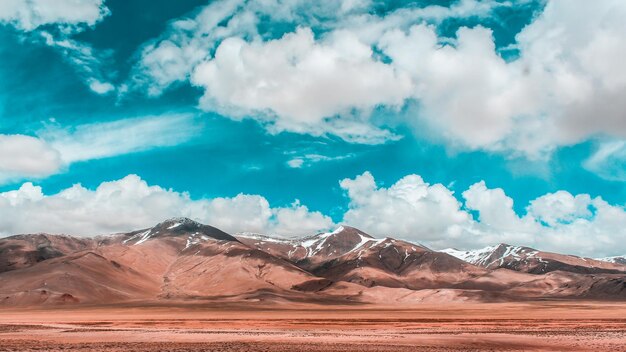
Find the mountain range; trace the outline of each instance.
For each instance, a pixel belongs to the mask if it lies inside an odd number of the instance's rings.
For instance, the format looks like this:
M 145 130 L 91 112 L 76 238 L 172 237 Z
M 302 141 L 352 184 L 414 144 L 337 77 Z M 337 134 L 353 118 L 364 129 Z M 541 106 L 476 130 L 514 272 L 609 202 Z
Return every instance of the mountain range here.
M 330 304 L 407 304 L 423 302 L 477 301 L 481 302 L 556 299 L 626 300 L 626 260 L 622 256 L 600 260 L 540 251 L 530 248 L 501 244 L 474 251 L 445 250 L 435 251 L 424 246 L 393 238 L 375 238 L 353 227 L 341 226 L 334 231 L 296 239 L 282 239 L 254 233 L 229 234 L 216 228 L 184 218 L 175 218 L 138 231 L 86 238 L 61 235 L 40 234 L 18 235 L 0 239 L 0 305 L 29 306 L 68 304 L 80 305 L 196 303 L 222 301 L 229 302 L 269 302 L 276 304 L 295 302 Z

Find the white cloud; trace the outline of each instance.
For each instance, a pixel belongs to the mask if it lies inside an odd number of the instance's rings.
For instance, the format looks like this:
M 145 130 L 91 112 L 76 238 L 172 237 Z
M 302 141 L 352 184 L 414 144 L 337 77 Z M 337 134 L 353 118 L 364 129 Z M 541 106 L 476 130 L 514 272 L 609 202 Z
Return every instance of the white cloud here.
M 586 194 L 576 195 L 561 191 L 544 195 L 530 202 L 523 216 L 518 215 L 513 208 L 513 200 L 501 189 L 488 189 L 484 182 L 476 183 L 462 194 L 464 204 L 458 200 L 449 189 L 440 184 L 430 185 L 417 175 L 409 175 L 387 188 L 377 186 L 372 175 L 367 172 L 355 178 L 342 180 L 339 185 L 348 193 L 349 209 L 344 215 L 343 222 L 357 227 L 374 235 L 397 237 L 423 243 L 436 248 L 454 247 L 461 249 L 479 248 L 501 242 L 534 247 L 539 249 L 590 256 L 601 256 L 616 255 L 626 252 L 626 207 L 618 205 L 611 205 L 599 197 L 593 198 Z M 474 212 L 478 215 L 475 220 L 470 212 Z
M 42 177 L 58 171 L 62 164 L 61 156 L 58 151 L 44 141 L 35 137 L 23 135 L 4 135 L 0 134 L 0 184 L 17 178 L 26 177 Z
M 293 158 L 295 159 L 290 159 L 287 163 L 288 166 L 292 168 L 302 168 L 304 164 L 304 159 L 302 158 Z
M 272 208 L 265 197 L 257 195 L 240 194 L 232 198 L 217 198 L 208 200 L 203 208 L 202 214 L 197 217 L 206 223 L 232 233 L 245 231 L 249 232 L 266 233 L 287 237 L 292 236 L 300 236 L 326 230 L 334 226 L 331 218 L 319 212 L 311 211 L 297 200 L 288 207 L 282 207 Z
M 534 232 L 534 221 L 529 222 L 519 218 L 513 208 L 514 202 L 512 198 L 508 197 L 502 189 L 489 189 L 483 180 L 469 187 L 469 189 L 462 193 L 467 209 L 477 211 L 480 224 L 489 230 L 494 231 L 500 234 L 507 233 L 516 233 L 516 235 L 523 233 Z
M 545 250 L 589 256 L 600 256 L 617 255 L 626 251 L 626 208 L 622 205 L 611 205 L 599 197 L 593 198 L 586 194 L 574 195 L 564 191 L 546 194 L 530 202 L 525 215 L 520 217 L 512 210 L 512 202 L 500 202 L 506 196 L 501 189 L 488 189 L 481 183 L 471 187 L 464 195 L 467 207 L 480 213 L 480 222 L 476 223 L 473 230 L 482 243 L 506 242 L 518 245 L 525 245 Z M 484 220 L 503 215 L 494 225 Z M 493 201 L 476 202 L 477 199 L 489 199 Z
M 87 43 L 71 39 L 72 35 L 94 26 L 111 13 L 105 5 L 105 0 L 1 0 L 0 5 L 0 24 L 8 24 L 23 32 L 25 38 L 29 38 L 35 42 L 41 42 L 59 52 L 65 61 L 72 65 L 91 90 L 97 94 L 107 94 L 116 88 L 106 78 L 112 74 L 103 67 L 111 55 L 110 50 L 95 49 Z
M 299 168 L 312 166 L 314 164 L 321 162 L 335 161 L 342 160 L 353 157 L 355 155 L 350 153 L 345 155 L 330 156 L 318 154 L 310 154 L 298 155 L 287 161 L 287 165 L 292 168 Z M 289 154 L 295 154 L 293 153 L 286 153 Z
M 544 11 L 516 36 L 516 46 L 520 56 L 512 61 L 502 59 L 496 49 L 491 31 L 480 26 L 459 29 L 455 39 L 439 37 L 435 25 L 448 18 L 488 18 L 497 8 L 527 5 L 530 1 L 504 2 L 463 0 L 446 7 L 436 6 L 401 8 L 381 16 L 369 12 L 370 2 L 332 2 L 315 6 L 307 13 L 299 0 L 285 4 L 274 1 L 217 1 L 203 9 L 196 17 L 175 22 L 160 40 L 147 46 L 138 67 L 145 84 L 156 94 L 173 82 L 191 80 L 206 91 L 200 104 L 204 109 L 222 112 L 233 118 L 253 118 L 261 121 L 271 132 L 288 131 L 317 135 L 334 134 L 353 142 L 380 143 L 394 137 L 379 121 L 373 121 L 367 113 L 379 106 L 395 107 L 414 102 L 420 107 L 417 114 L 402 116 L 403 121 L 422 131 L 427 127 L 456 148 L 488 150 L 536 159 L 545 159 L 558 147 L 577 143 L 604 134 L 620 140 L 626 138 L 625 110 L 626 72 L 619 60 L 626 55 L 626 41 L 622 35 L 626 30 L 626 6 L 619 0 L 592 3 L 584 0 L 546 1 Z M 303 26 L 279 39 L 267 40 L 268 34 L 259 32 L 259 18 L 296 24 Z M 316 28 L 320 33 L 313 37 L 310 28 Z
M 311 211 L 304 205 L 302 205 L 298 199 L 289 207 L 278 208 L 274 210 L 274 227 L 269 231 L 285 236 L 302 236 L 302 234 L 315 233 L 330 229 L 334 224 L 331 218 L 317 211 Z
M 597 3 L 576 0 L 572 1 L 548 1 L 542 14 L 516 36 L 520 57 L 510 63 L 498 57 L 490 31 L 480 27 L 460 29 L 452 46 L 439 44 L 434 28 L 421 25 L 412 27 L 408 33 L 398 29 L 386 31 L 378 43 L 391 58 L 394 66 L 412 75 L 415 89 L 413 96 L 420 104 L 421 124 L 426 123 L 435 127 L 449 141 L 471 149 L 482 149 L 520 153 L 532 158 L 543 158 L 559 146 L 572 144 L 604 134 L 620 138 L 626 138 L 626 126 L 623 113 L 626 93 L 626 71 L 617 60 L 626 54 L 626 41 L 623 36 L 626 26 L 622 19 L 626 13 L 626 7 L 620 0 Z
M 347 191 L 349 201 L 349 210 L 344 214 L 343 222 L 357 227 L 377 235 L 396 236 L 421 241 L 438 241 L 443 238 L 449 239 L 459 237 L 462 233 L 462 226 L 468 223 L 470 218 L 468 214 L 461 210 L 461 205 L 450 190 L 440 184 L 431 185 L 424 182 L 419 175 L 410 175 L 403 178 L 388 188 L 378 188 L 373 177 L 368 171 L 354 179 L 345 179 L 340 182 L 340 187 Z
M 372 49 L 362 43 L 351 32 L 335 32 L 322 42 L 316 42 L 310 29 L 301 28 L 274 41 L 248 43 L 240 39 L 230 38 L 223 41 L 217 49 L 214 58 L 197 66 L 192 77 L 193 84 L 203 87 L 206 91 L 199 104 L 205 109 L 221 111 L 224 115 L 236 118 L 254 115 L 271 125 L 271 129 L 277 131 L 290 131 L 320 135 L 329 132 L 349 140 L 353 137 L 337 126 L 336 115 L 342 115 L 342 125 L 353 126 L 368 125 L 367 116 L 378 105 L 401 106 L 410 86 L 409 78 L 400 76 L 388 65 L 372 60 Z M 362 140 L 368 139 L 372 128 L 364 129 L 365 134 L 354 136 Z
M 147 150 L 152 148 L 174 146 L 185 142 L 200 134 L 203 126 L 201 122 L 191 114 L 166 114 L 164 115 L 147 116 L 81 125 L 69 128 L 63 128 L 52 125 L 38 132 L 39 136 L 61 153 L 62 160 L 67 164 L 74 162 L 97 159 Z
M 89 85 L 90 89 L 96 93 L 102 95 L 107 94 L 115 90 L 115 86 L 108 82 L 102 82 L 98 80 L 94 79 L 91 79 Z
M 174 146 L 189 141 L 201 133 L 203 126 L 192 114 L 169 114 L 134 118 L 80 125 L 68 128 L 50 125 L 37 133 L 37 137 L 22 135 L 0 135 L 0 184 L 25 179 L 39 179 L 58 173 L 71 164 L 76 162 L 99 159 L 162 147 Z
M 513 128 L 513 116 L 526 114 L 528 102 L 515 95 L 516 87 L 513 83 L 516 73 L 511 71 L 507 63 L 495 53 L 495 47 L 490 30 L 480 27 L 471 29 L 463 28 L 458 31 L 455 46 L 446 45 L 442 47 L 433 27 L 424 25 L 412 26 L 408 33 L 396 30 L 386 32 L 380 42 L 381 48 L 392 58 L 394 66 L 410 75 L 413 81 L 413 90 L 408 96 L 418 100 L 420 104 L 421 123 L 425 122 L 435 126 L 448 140 L 457 141 L 470 148 L 497 147 L 503 136 L 510 134 Z
M 79 26 L 93 26 L 103 18 L 110 13 L 103 0 L 2 0 L 0 3 L 0 22 L 8 23 L 21 30 L 28 31 L 32 31 L 43 25 L 54 25 L 74 27 Z
M 109 61 L 112 53 L 110 50 L 98 49 L 94 49 L 90 44 L 71 39 L 67 33 L 53 33 L 46 31 L 38 31 L 38 35 L 35 39 L 43 40 L 44 44 L 58 51 L 66 62 L 73 66 L 77 73 L 94 93 L 101 95 L 109 93 L 116 89 L 107 77 L 113 74 L 107 70 L 106 65 Z
M 199 106 L 207 110 L 217 111 L 232 118 L 254 118 L 260 120 L 272 133 L 286 131 L 316 135 L 333 134 L 351 142 L 372 144 L 397 139 L 395 135 L 370 121 L 370 112 L 377 106 L 398 107 L 411 97 L 412 85 L 405 73 L 375 58 L 372 48 L 375 40 L 368 41 L 364 37 L 376 37 L 389 27 L 404 26 L 425 21 L 438 21 L 452 17 L 486 16 L 500 6 L 513 6 L 507 2 L 464 0 L 448 8 L 439 6 L 397 10 L 384 19 L 370 15 L 371 1 L 335 1 L 316 4 L 299 0 L 286 3 L 272 0 L 248 1 L 227 0 L 213 2 L 191 19 L 183 19 L 173 22 L 167 34 L 143 48 L 141 60 L 136 69 L 135 82 L 147 86 L 150 95 L 158 95 L 171 84 L 188 80 L 206 90 Z M 258 32 L 259 21 L 267 20 L 291 23 L 303 26 L 279 39 L 264 41 L 266 34 Z M 310 27 L 322 28 L 326 31 L 319 38 L 315 38 Z
M 169 29 L 170 33 L 152 42 L 147 43 L 141 50 L 141 59 L 136 68 L 133 77 L 134 85 L 147 86 L 149 95 L 160 95 L 165 88 L 174 83 L 188 80 L 195 66 L 209 56 L 217 41 L 237 33 L 251 32 L 256 33 L 256 19 L 246 14 L 242 14 L 230 20 L 227 26 L 218 25 L 227 19 L 245 2 L 241 0 L 224 0 L 213 2 L 202 9 L 194 19 L 181 19 L 173 22 Z
M 592 204 L 592 200 L 590 196 L 586 194 L 574 196 L 568 192 L 564 191 L 557 191 L 557 192 L 545 195 L 532 201 L 528 208 L 528 212 L 536 219 L 545 223 L 550 226 L 556 226 L 563 224 L 571 223 L 579 219 L 587 219 L 592 217 L 592 212 L 590 208 Z
M 595 257 L 618 255 L 626 252 L 626 208 L 622 205 L 611 205 L 599 197 L 593 198 L 586 194 L 574 195 L 564 191 L 546 194 L 530 202 L 524 215 L 518 215 L 513 208 L 513 200 L 501 189 L 490 189 L 482 182 L 474 184 L 462 194 L 462 201 L 456 198 L 451 190 L 440 184 L 427 184 L 419 175 L 408 175 L 387 188 L 378 186 L 371 173 L 367 172 L 352 179 L 345 179 L 340 182 L 348 197 L 348 209 L 343 216 L 343 223 L 357 227 L 375 236 L 389 236 L 423 243 L 436 249 L 450 247 L 462 249 L 478 248 L 502 242 L 545 250 Z M 297 202 L 285 207 L 272 207 L 264 196 L 241 194 L 231 197 L 192 199 L 189 194 L 150 185 L 136 175 L 130 175 L 120 180 L 103 183 L 94 190 L 75 185 L 56 194 L 46 195 L 40 187 L 27 182 L 16 190 L 0 193 L 0 234 L 44 232 L 89 235 L 128 231 L 148 227 L 170 217 L 185 216 L 217 227 L 229 232 L 251 231 L 286 236 L 302 236 L 333 228 L 332 219 Z
M 44 195 L 42 188 L 26 182 L 18 190 L 0 193 L 0 234 L 32 233 L 43 232 L 72 234 L 82 236 L 128 231 L 152 226 L 165 219 L 176 216 L 184 216 L 210 224 L 229 232 L 249 230 L 289 236 L 297 231 L 313 232 L 330 228 L 333 221 L 318 212 L 312 212 L 297 202 L 288 207 L 271 208 L 267 200 L 261 196 L 240 194 L 233 198 L 221 198 L 192 200 L 188 194 L 149 185 L 136 175 L 130 175 L 122 179 L 103 183 L 94 190 L 87 189 L 80 185 L 76 185 L 52 195 Z

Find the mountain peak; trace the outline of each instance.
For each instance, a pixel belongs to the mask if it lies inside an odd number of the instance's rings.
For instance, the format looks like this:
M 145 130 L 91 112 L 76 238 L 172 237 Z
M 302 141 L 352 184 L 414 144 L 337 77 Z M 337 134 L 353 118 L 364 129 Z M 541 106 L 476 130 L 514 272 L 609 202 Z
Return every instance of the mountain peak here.
M 186 236 L 190 237 L 199 236 L 204 236 L 215 240 L 234 241 L 238 241 L 236 238 L 221 230 L 211 226 L 203 224 L 185 217 L 179 217 L 166 220 L 151 228 L 133 233 L 131 237 L 124 241 L 124 243 L 141 244 L 153 238 L 168 237 L 175 237 Z
M 316 236 L 321 237 L 330 237 L 334 235 L 352 236 L 357 235 L 360 237 L 369 238 L 369 239 L 373 239 L 374 238 L 370 235 L 356 228 L 349 226 L 343 225 L 341 225 L 331 232 L 317 234 L 319 235 Z
M 199 227 L 204 225 L 203 224 L 186 217 L 174 217 L 169 219 L 168 219 L 159 223 L 154 227 L 157 228 L 165 228 L 172 229 L 182 225 L 193 226 Z

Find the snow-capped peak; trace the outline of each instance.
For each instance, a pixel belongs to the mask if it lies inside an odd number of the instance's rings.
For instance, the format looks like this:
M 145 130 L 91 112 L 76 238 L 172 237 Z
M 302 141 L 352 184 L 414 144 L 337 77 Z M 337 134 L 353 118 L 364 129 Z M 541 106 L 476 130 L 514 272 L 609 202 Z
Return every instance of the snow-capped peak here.
M 489 246 L 479 249 L 462 251 L 452 248 L 444 249 L 440 251 L 472 264 L 487 267 L 493 264 L 502 265 L 507 258 L 519 260 L 525 258 L 535 257 L 539 252 L 531 248 L 519 246 L 514 246 L 503 243 L 495 246 Z

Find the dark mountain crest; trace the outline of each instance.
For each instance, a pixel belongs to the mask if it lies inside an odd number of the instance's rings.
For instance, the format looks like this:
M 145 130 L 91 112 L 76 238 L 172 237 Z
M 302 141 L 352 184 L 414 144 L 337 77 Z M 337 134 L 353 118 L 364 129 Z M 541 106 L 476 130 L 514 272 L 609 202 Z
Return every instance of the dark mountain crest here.
M 232 241 L 239 242 L 236 238 L 225 232 L 217 228 L 203 224 L 185 217 L 178 217 L 169 219 L 159 223 L 151 228 L 135 232 L 129 233 L 130 237 L 123 242 L 126 244 L 140 244 L 152 238 L 192 236 L 205 236 L 212 239 L 224 241 Z
M 154 228 L 168 228 L 181 226 L 196 227 L 206 226 L 199 222 L 186 217 L 174 217 L 161 222 L 154 226 Z

